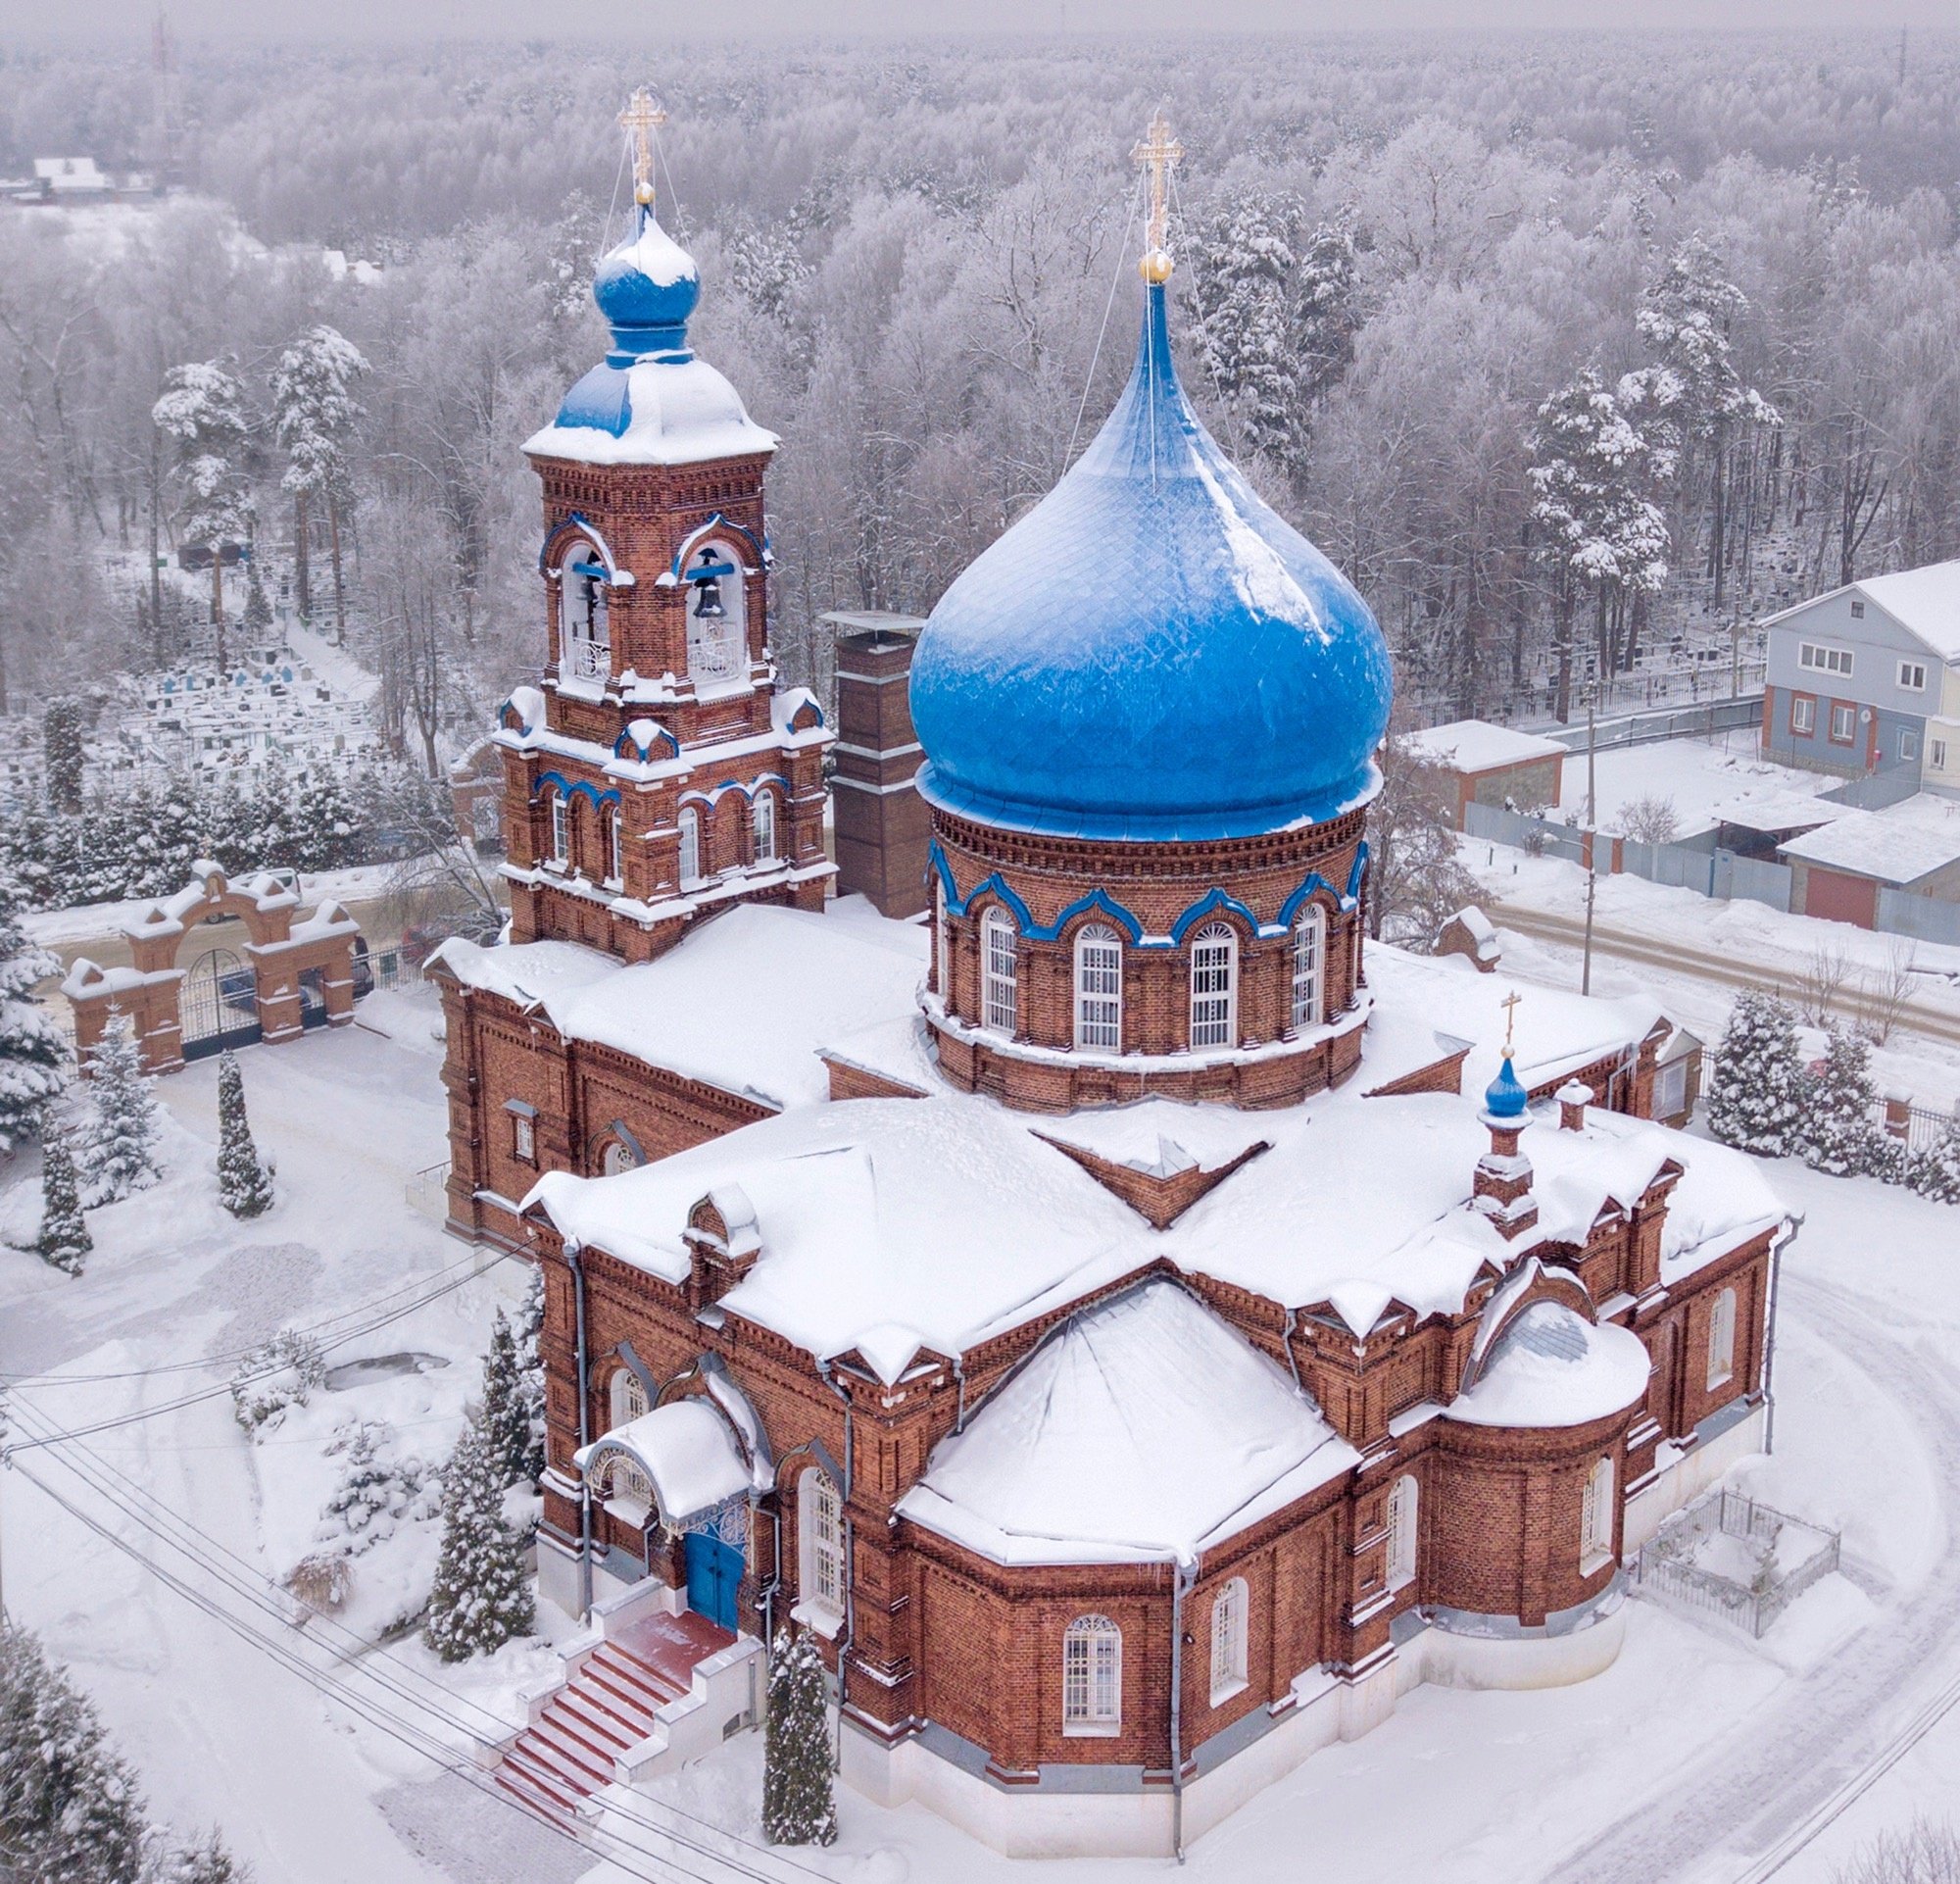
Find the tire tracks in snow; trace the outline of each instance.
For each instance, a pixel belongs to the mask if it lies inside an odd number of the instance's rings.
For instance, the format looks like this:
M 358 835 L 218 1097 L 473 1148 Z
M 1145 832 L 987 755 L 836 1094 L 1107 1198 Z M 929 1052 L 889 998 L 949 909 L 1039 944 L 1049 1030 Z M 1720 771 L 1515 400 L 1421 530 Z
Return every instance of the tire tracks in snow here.
M 1960 1553 L 1951 1549 L 1951 1504 L 1941 1506 L 1950 1535 L 1930 1575 L 1895 1599 L 1818 1664 L 1789 1678 L 1660 1787 L 1650 1788 L 1615 1821 L 1542 1875 L 1541 1884 L 1662 1884 L 1671 1879 L 1764 1876 L 1760 1863 L 1796 1827 L 1886 1762 L 1899 1734 L 1960 1671 Z M 1944 1484 L 1960 1482 L 1960 1387 L 1938 1362 L 1877 1320 L 1853 1291 L 1792 1273 L 1784 1277 L 1784 1309 L 1871 1380 L 1874 1391 L 1907 1408 Z

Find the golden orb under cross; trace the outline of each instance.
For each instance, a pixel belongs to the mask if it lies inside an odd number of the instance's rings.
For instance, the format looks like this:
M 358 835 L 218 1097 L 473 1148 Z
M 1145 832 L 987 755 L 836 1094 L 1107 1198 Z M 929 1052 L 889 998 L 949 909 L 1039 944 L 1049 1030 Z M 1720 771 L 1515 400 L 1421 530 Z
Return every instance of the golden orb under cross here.
M 1162 108 L 1157 109 L 1143 140 L 1134 147 L 1131 158 L 1150 175 L 1150 206 L 1145 252 L 1138 267 L 1146 281 L 1161 285 L 1172 273 L 1173 262 L 1167 248 L 1168 188 L 1170 175 L 1183 160 L 1184 148 L 1174 137 Z
M 655 201 L 655 187 L 653 179 L 654 134 L 668 117 L 646 86 L 635 89 L 616 121 L 632 139 L 636 203 L 650 211 Z

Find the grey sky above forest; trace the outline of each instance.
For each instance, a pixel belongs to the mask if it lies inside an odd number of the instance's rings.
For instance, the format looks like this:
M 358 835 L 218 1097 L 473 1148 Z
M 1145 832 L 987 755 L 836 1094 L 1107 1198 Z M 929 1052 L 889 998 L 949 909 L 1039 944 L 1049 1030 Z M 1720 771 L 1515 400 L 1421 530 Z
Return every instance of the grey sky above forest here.
M 168 11 L 180 41 L 195 43 L 220 38 L 326 38 L 342 42 L 416 37 L 520 39 L 562 35 L 644 42 L 703 30 L 717 36 L 1035 32 L 1331 30 L 1419 28 L 1519 28 L 1775 30 L 1857 28 L 1882 34 L 1908 28 L 1949 30 L 1960 23 L 1957 0 L 720 0 L 711 10 L 681 6 L 667 0 L 623 11 L 618 0 L 170 0 Z M 42 41 L 146 39 L 154 14 L 154 0 L 98 0 L 74 16 L 29 0 L 0 0 L 0 30 Z

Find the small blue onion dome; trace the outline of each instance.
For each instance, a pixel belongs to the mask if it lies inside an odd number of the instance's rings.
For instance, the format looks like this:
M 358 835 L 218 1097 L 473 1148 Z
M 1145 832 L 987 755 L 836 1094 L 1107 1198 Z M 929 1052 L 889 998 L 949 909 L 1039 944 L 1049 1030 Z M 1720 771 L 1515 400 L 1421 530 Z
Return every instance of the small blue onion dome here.
M 1384 639 L 1364 600 L 1325 556 L 1253 493 L 1191 410 L 1172 367 L 1162 281 L 1150 283 L 1135 371 L 1107 421 L 1051 493 L 958 575 L 929 617 L 910 671 L 911 714 L 927 759 L 917 782 L 932 803 L 991 824 L 1047 833 L 1146 841 L 1197 841 L 1247 836 L 1324 820 L 1366 801 L 1379 785 L 1372 759 L 1389 720 L 1392 670 Z
M 595 271 L 593 296 L 613 332 L 615 364 L 652 355 L 686 355 L 686 323 L 700 300 L 700 283 L 695 262 L 662 227 L 649 208 L 640 207 L 636 233 L 605 256 Z
M 1523 1122 L 1527 1115 L 1529 1093 L 1514 1073 L 1512 1052 L 1507 1048 L 1503 1055 L 1500 1069 L 1488 1088 L 1485 1097 L 1485 1115 L 1491 1121 Z

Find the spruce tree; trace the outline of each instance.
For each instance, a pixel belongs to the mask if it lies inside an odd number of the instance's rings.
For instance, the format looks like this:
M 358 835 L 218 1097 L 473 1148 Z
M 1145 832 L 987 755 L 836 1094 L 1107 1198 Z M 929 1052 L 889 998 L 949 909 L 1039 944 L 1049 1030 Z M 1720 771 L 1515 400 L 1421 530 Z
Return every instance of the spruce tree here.
M 75 1276 L 82 1272 L 84 1260 L 94 1247 L 83 1216 L 73 1155 L 64 1132 L 50 1130 L 43 1140 L 43 1220 L 35 1249 L 49 1264 Z
M 156 1183 L 161 1175 L 158 1148 L 160 1121 L 153 1080 L 144 1071 L 132 1021 L 125 1016 L 114 1016 L 90 1058 L 92 1116 L 83 1149 L 85 1200 L 89 1209 L 115 1202 Z
M 79 812 L 82 804 L 84 762 L 81 704 L 70 695 L 51 700 L 43 715 L 44 762 L 48 802 L 58 813 L 73 814 Z
M 772 1844 L 832 1844 L 837 1836 L 830 1739 L 827 1722 L 824 1669 L 811 1635 L 801 1626 L 778 1631 L 772 1649 L 768 1680 L 765 1731 L 762 1819 L 765 1835 Z
M 1949 1204 L 1960 1204 L 1960 1107 L 1949 1116 L 1939 1136 L 1930 1148 L 1910 1159 L 1905 1179 L 1916 1192 L 1932 1200 Z
M 546 1465 L 546 1389 L 542 1343 L 545 1310 L 545 1286 L 542 1265 L 531 1266 L 525 1298 L 515 1331 L 520 1395 L 525 1414 L 527 1433 L 524 1477 L 533 1484 L 542 1478 Z
M 249 1884 L 251 1871 L 232 1858 L 215 1829 L 198 1842 L 172 1852 L 161 1860 L 155 1875 L 155 1884 Z
M 1764 990 L 1745 989 L 1736 1000 L 1709 1085 L 1706 1116 L 1710 1133 L 1723 1143 L 1763 1157 L 1787 1156 L 1800 1149 L 1807 1080 L 1798 1046 L 1794 1012 L 1782 999 Z
M 517 1534 L 505 1520 L 502 1507 L 506 1486 L 480 1420 L 472 1420 L 466 1428 L 444 1473 L 444 1528 L 423 1640 L 446 1661 L 459 1661 L 480 1653 L 493 1653 L 514 1637 L 534 1632 L 535 1601 Z
M 1846 1175 L 1879 1171 L 1886 1148 L 1874 1115 L 1878 1099 L 1869 1068 L 1869 1046 L 1863 1036 L 1848 1028 L 1832 1027 L 1823 1069 L 1811 1083 L 1803 1128 L 1802 1152 L 1807 1165 L 1833 1175 Z
M 500 1308 L 493 1324 L 492 1339 L 485 1365 L 481 1419 L 492 1463 L 504 1486 L 529 1479 L 530 1434 L 514 1338 L 509 1320 Z
M 132 1770 L 109 1748 L 91 1704 L 48 1659 L 34 1636 L 15 1624 L 0 1623 L 0 1874 L 46 1884 L 132 1884 L 142 1873 L 147 1827 L 143 1802 Z
M 235 1216 L 247 1218 L 262 1215 L 274 1202 L 271 1176 L 259 1158 L 247 1116 L 241 1074 L 234 1055 L 228 1051 L 221 1056 L 219 1078 L 219 1107 L 220 1141 L 218 1166 L 220 1204 Z
M 22 929 L 8 889 L 0 886 L 0 1153 L 8 1150 L 39 1130 L 47 1106 L 62 1092 L 66 1045 L 51 1019 L 32 995 L 33 984 L 59 967 L 53 956 L 28 943 Z

